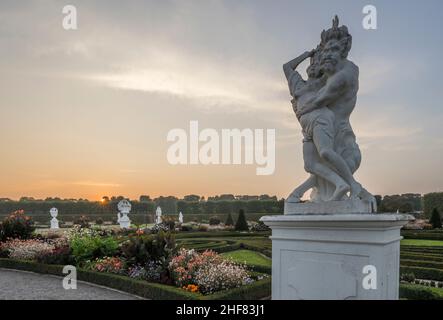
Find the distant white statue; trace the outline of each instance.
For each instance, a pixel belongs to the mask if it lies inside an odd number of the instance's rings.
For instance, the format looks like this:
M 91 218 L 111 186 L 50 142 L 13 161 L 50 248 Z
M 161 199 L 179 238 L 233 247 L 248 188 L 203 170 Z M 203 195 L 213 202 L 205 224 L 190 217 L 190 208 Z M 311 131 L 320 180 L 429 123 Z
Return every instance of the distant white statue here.
M 51 221 L 51 229 L 59 229 L 59 221 L 57 219 L 58 214 L 58 210 L 57 208 L 54 208 L 50 209 L 50 214 L 52 218 Z
M 118 204 L 118 211 L 119 209 L 118 218 L 118 224 L 119 222 L 121 228 L 126 229 L 130 228 L 131 221 L 130 220 L 128 216 L 131 210 L 131 205 L 129 201 L 127 200 L 121 200 Z
M 162 211 L 160 206 L 158 206 L 156 210 L 156 216 L 155 223 L 158 224 L 162 223 Z
M 179 214 L 179 223 L 182 224 L 183 224 L 183 215 L 181 211 Z

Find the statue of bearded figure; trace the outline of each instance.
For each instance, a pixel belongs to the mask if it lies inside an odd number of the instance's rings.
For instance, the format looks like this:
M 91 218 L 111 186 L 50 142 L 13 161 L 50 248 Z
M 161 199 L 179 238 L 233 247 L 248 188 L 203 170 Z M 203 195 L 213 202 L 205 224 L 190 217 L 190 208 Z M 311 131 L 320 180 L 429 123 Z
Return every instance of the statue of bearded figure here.
M 359 70 L 355 64 L 347 59 L 352 43 L 352 38 L 346 26 L 339 27 L 339 21 L 336 15 L 331 29 L 321 32 L 321 42 L 316 49 L 305 53 L 284 65 L 284 71 L 288 81 L 290 93 L 293 97 L 293 108 L 301 125 L 304 138 L 303 143 L 303 154 L 306 171 L 311 174 L 309 178 L 292 192 L 286 202 L 299 202 L 305 192 L 312 188 L 311 201 L 315 202 L 336 201 L 348 199 L 360 199 L 369 201 L 375 212 L 376 206 L 374 197 L 368 192 L 354 179 L 353 175 L 359 167 L 361 162 L 361 153 L 350 122 L 350 116 L 355 107 L 357 99 Z M 312 59 L 307 71 L 308 78 L 306 82 L 296 70 L 300 63 L 308 58 Z

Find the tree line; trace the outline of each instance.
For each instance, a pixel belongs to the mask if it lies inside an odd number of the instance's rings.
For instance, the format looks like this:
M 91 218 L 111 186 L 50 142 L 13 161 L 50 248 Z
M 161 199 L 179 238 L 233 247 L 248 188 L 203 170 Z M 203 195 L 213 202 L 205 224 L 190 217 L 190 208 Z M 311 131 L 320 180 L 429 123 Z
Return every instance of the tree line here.
M 241 208 L 247 213 L 282 214 L 284 206 L 284 199 L 279 199 L 275 196 L 263 195 L 242 195 L 224 194 L 206 198 L 198 195 L 187 195 L 182 198 L 171 196 L 162 196 L 152 199 L 147 195 L 142 195 L 136 200 L 131 200 L 132 208 L 131 212 L 144 214 L 154 213 L 157 206 L 161 206 L 163 214 L 177 214 L 181 212 L 185 214 L 219 214 L 238 213 Z M 23 197 L 17 201 L 5 198 L 0 198 L 0 214 L 6 214 L 21 209 L 30 214 L 47 214 L 52 207 L 57 207 L 60 213 L 81 215 L 86 214 L 113 214 L 117 212 L 117 203 L 126 197 L 120 196 L 104 196 L 101 201 L 90 201 L 86 199 L 65 199 L 57 198 L 35 199 L 31 197 Z M 426 216 L 430 218 L 432 210 L 436 208 L 443 212 L 443 192 L 439 193 L 430 193 L 423 196 L 421 194 L 411 193 L 396 195 L 375 196 L 377 200 L 379 212 L 396 212 L 407 213 L 424 211 Z
M 284 199 L 278 200 L 276 196 L 260 195 L 262 196 L 241 196 L 225 195 L 210 197 L 206 200 L 198 195 L 192 195 L 186 196 L 182 199 L 172 196 L 162 196 L 152 199 L 149 196 L 143 195 L 137 200 L 131 200 L 122 196 L 112 197 L 104 196 L 101 201 L 90 201 L 86 199 L 66 199 L 56 198 L 36 199 L 29 197 L 23 197 L 17 201 L 6 198 L 0 199 L 0 214 L 8 214 L 17 210 L 23 210 L 28 214 L 47 214 L 52 207 L 57 207 L 61 215 L 65 214 L 76 215 L 101 214 L 113 214 L 117 212 L 117 205 L 120 200 L 126 199 L 130 201 L 132 206 L 131 213 L 148 214 L 153 214 L 158 206 L 160 206 L 164 214 L 177 214 L 181 212 L 184 214 L 217 214 L 238 213 L 241 208 L 246 212 L 270 214 L 283 213 Z

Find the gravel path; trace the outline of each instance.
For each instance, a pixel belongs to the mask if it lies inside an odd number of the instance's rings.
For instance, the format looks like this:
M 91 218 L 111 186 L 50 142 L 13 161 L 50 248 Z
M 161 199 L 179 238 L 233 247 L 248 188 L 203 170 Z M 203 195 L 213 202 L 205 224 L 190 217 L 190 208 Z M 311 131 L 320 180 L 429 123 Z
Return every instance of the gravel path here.
M 4 269 L 0 269 L 0 300 L 135 300 L 140 298 L 135 296 L 114 290 L 81 282 L 77 282 L 77 290 L 65 290 L 62 285 L 62 278 L 56 276 L 39 274 L 27 272 Z

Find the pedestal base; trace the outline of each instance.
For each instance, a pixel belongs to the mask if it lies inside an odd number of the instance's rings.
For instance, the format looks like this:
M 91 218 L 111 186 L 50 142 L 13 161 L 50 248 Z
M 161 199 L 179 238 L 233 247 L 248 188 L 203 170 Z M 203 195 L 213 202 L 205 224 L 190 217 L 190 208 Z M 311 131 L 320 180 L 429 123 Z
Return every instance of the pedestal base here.
M 290 215 L 294 214 L 298 215 L 303 214 L 323 214 L 327 213 L 332 214 L 346 214 L 365 213 L 367 214 L 375 212 L 375 208 L 373 208 L 373 204 L 371 202 L 359 199 L 348 199 L 346 200 L 336 201 L 318 202 L 320 203 L 311 202 L 297 203 L 285 201 L 284 208 L 284 215 Z
M 51 222 L 51 229 L 59 229 L 59 222 L 56 218 L 52 218 L 54 219 L 51 219 L 50 224 Z
M 292 300 L 307 299 L 311 300 L 376 299 L 382 299 L 393 300 L 398 299 L 399 277 L 400 228 L 414 217 L 396 214 L 336 214 L 318 215 L 298 215 L 270 216 L 262 217 L 262 221 L 272 229 L 272 300 Z M 367 282 L 371 282 L 369 290 Z

